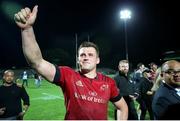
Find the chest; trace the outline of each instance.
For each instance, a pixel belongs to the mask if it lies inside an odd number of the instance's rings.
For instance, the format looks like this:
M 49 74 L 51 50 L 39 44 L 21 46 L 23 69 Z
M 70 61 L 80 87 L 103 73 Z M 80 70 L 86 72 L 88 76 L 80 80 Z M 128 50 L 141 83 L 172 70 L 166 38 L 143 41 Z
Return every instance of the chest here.
M 91 79 L 79 77 L 77 78 L 76 78 L 70 81 L 71 82 L 68 87 L 71 87 L 69 88 L 68 88 L 70 93 L 69 92 L 69 96 L 73 97 L 73 98 L 82 100 L 87 101 L 98 103 L 107 103 L 110 97 L 110 85 L 105 81 L 100 79 L 100 80 L 95 79 Z
M 5 88 L 1 88 L 0 91 L 0 101 L 8 101 L 15 100 L 19 98 L 21 94 L 19 89 L 14 87 L 3 87 Z

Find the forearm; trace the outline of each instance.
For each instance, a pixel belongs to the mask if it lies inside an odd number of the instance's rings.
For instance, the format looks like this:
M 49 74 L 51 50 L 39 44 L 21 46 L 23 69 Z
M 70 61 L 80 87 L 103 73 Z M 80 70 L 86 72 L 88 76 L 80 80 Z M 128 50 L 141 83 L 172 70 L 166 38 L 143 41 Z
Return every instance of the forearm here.
M 117 120 L 127 120 L 128 116 L 128 112 L 126 111 L 121 110 L 117 110 Z
M 128 118 L 128 110 L 122 110 L 120 115 L 121 115 L 120 121 L 121 120 L 127 120 Z
M 40 49 L 36 41 L 35 35 L 32 27 L 29 27 L 25 29 L 22 29 L 22 46 L 24 55 L 26 58 L 28 62 L 31 66 L 35 68 L 37 65 L 38 67 L 38 62 L 39 64 L 42 59 L 43 59 L 42 56 Z
M 119 101 L 114 103 L 117 108 L 117 120 L 127 120 L 128 118 L 128 107 L 123 97 L 119 100 Z

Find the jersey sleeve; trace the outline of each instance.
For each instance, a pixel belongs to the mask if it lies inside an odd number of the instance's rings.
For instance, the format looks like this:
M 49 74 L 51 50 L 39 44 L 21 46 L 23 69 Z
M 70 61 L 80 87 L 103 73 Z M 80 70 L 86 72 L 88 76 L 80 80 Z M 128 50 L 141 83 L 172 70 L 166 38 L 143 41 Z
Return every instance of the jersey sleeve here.
M 121 98 L 120 92 L 116 85 L 116 83 L 112 78 L 111 80 L 111 96 L 110 101 L 113 102 L 119 101 Z
M 59 85 L 60 75 L 61 77 L 60 72 L 60 67 L 59 69 L 56 65 L 56 71 L 53 82 L 54 84 Z
M 64 86 L 66 82 L 70 77 L 71 76 L 72 76 L 75 71 L 71 68 L 66 66 L 58 66 L 60 67 L 56 67 L 56 73 L 54 78 L 53 83 L 59 86 L 64 87 Z

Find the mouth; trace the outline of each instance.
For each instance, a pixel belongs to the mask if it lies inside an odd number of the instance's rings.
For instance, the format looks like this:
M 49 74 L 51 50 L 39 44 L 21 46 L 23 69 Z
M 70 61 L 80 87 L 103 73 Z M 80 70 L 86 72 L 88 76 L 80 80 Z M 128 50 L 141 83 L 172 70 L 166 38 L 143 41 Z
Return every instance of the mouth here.
M 180 82 L 180 77 L 175 78 L 177 77 L 174 78 L 175 82 Z
M 13 83 L 13 81 L 6 81 L 5 83 L 9 84 Z
M 91 64 L 88 62 L 83 62 L 83 64 Z

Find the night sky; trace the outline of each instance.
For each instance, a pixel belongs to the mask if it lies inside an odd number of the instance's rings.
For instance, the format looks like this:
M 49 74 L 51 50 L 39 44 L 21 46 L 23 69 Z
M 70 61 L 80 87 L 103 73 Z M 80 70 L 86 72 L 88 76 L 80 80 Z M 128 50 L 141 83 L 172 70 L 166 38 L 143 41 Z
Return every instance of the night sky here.
M 0 14 L 0 47 L 1 51 L 0 64 L 0 68 L 8 68 L 13 66 L 20 67 L 26 67 L 28 66 L 23 55 L 21 47 L 21 39 L 20 30 L 16 25 L 13 20 L 8 18 L 3 10 L 4 6 L 8 7 L 7 2 L 18 4 L 23 7 L 27 6 L 31 8 L 36 4 L 39 6 L 38 11 L 38 16 L 34 28 L 37 40 L 42 51 L 43 55 L 48 50 L 55 48 L 60 48 L 67 55 L 62 64 L 63 65 L 75 66 L 75 34 L 77 34 L 78 40 L 78 45 L 83 41 L 91 41 L 97 44 L 100 48 L 101 63 L 98 67 L 108 67 L 116 69 L 119 60 L 125 59 L 125 42 L 124 23 L 119 17 L 119 11 L 127 6 L 132 12 L 132 18 L 127 21 L 127 33 L 128 49 L 129 61 L 135 66 L 138 62 L 142 62 L 146 64 L 152 62 L 160 63 L 159 61 L 162 55 L 165 51 L 180 50 L 180 47 L 178 43 L 179 39 L 178 19 L 180 15 L 178 12 L 178 2 L 169 1 L 149 0 L 79 0 L 11 0 L 0 0 L 1 7 Z M 18 12 L 14 10 L 11 11 L 13 13 Z M 9 7 L 10 10 L 13 8 Z

